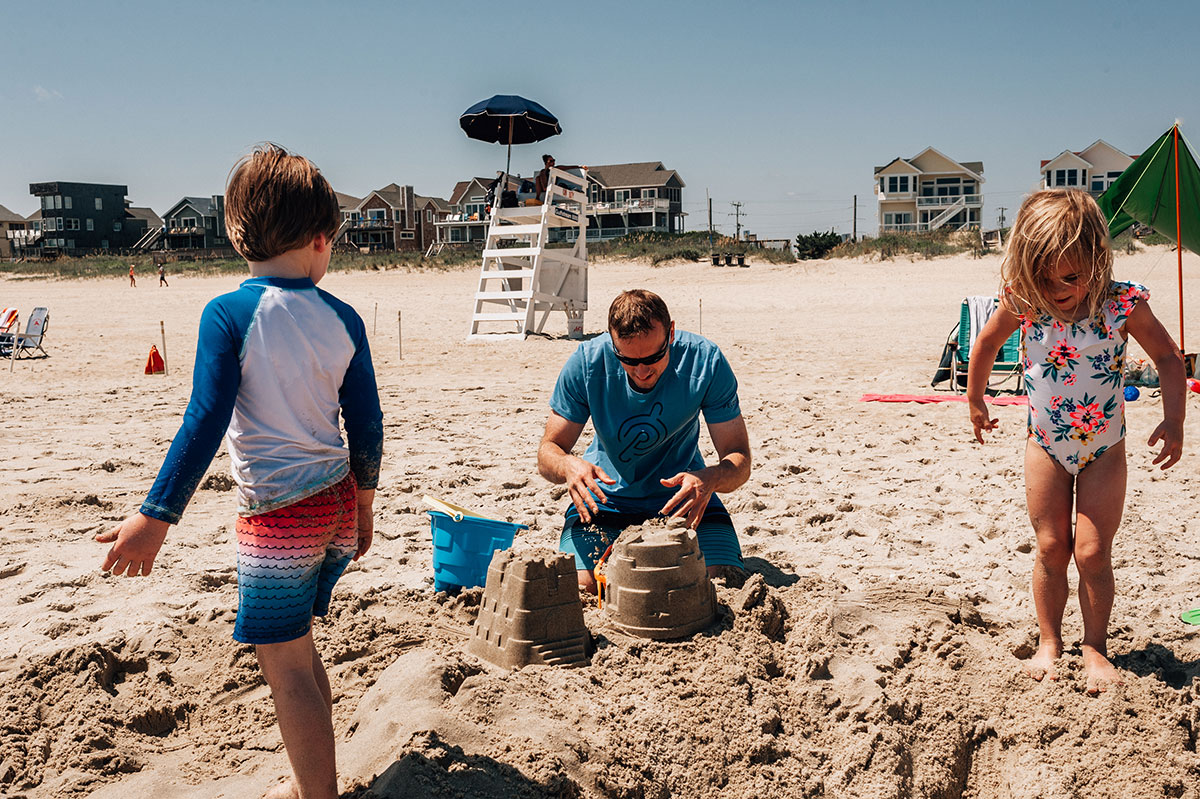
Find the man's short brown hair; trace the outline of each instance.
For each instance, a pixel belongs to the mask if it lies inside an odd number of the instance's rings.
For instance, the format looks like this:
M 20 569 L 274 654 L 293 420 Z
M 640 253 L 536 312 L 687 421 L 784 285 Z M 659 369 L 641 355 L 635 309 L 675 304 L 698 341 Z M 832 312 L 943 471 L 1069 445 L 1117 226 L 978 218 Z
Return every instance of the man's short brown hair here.
M 608 329 L 615 337 L 623 339 L 643 335 L 652 332 L 656 323 L 661 324 L 664 331 L 669 331 L 671 320 L 667 306 L 660 296 L 643 289 L 634 289 L 622 292 L 615 298 L 610 306 L 608 318 Z
M 249 262 L 263 262 L 294 249 L 307 246 L 318 233 L 331 237 L 336 232 L 340 219 L 338 200 L 332 188 L 314 164 L 304 157 L 291 154 L 276 144 L 266 143 L 238 162 L 230 174 L 225 197 L 225 222 L 228 237 L 239 254 Z

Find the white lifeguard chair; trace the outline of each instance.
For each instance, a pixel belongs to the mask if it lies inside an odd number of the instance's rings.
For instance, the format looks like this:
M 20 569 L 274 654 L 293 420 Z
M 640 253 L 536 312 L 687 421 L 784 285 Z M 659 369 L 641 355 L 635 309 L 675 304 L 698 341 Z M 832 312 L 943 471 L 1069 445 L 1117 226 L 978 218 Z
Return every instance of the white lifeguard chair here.
M 484 249 L 480 275 L 468 338 L 523 338 L 529 333 L 541 333 L 551 311 L 560 310 L 566 313 L 568 336 L 581 339 L 583 332 L 583 315 L 587 307 L 587 173 L 585 167 L 550 170 L 547 189 L 542 204 L 507 208 L 499 208 L 502 184 L 498 187 Z M 566 228 L 565 240 L 550 247 L 550 231 Z

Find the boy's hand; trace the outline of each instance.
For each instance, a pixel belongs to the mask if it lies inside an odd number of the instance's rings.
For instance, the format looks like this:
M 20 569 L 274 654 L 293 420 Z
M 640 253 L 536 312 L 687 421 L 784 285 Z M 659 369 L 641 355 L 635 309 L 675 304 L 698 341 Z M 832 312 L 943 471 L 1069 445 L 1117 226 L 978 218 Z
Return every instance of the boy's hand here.
M 353 558 L 355 562 L 370 549 L 373 539 L 373 509 L 371 505 L 364 506 L 360 505 L 357 510 L 357 525 L 358 547 L 357 551 Z
M 980 444 L 985 443 L 983 435 L 983 431 L 987 431 L 994 430 L 998 425 L 998 418 L 991 418 L 986 403 L 982 402 L 972 402 L 970 405 L 970 415 L 975 437 Z
M 154 561 L 169 529 L 167 522 L 152 518 L 137 512 L 123 521 L 115 528 L 107 532 L 96 534 L 95 541 L 102 543 L 114 543 L 103 560 L 102 569 L 116 575 L 124 574 L 129 577 L 148 576 L 151 572 Z
M 1162 463 L 1161 470 L 1168 469 L 1180 460 L 1182 452 L 1183 435 L 1181 426 L 1162 421 L 1148 440 L 1148 445 L 1152 447 L 1159 441 L 1163 442 L 1163 446 L 1151 463 L 1155 465 Z

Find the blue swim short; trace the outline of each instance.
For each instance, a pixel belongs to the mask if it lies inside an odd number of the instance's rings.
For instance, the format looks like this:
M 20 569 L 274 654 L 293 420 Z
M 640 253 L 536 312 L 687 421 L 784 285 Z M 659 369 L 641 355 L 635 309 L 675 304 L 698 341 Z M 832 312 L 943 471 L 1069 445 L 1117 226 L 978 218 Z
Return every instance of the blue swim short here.
M 594 514 L 592 523 L 583 523 L 572 503 L 566 511 L 564 527 L 559 544 L 560 551 L 573 554 L 577 570 L 591 570 L 610 545 L 625 528 L 642 524 L 658 516 L 657 511 L 635 510 L 615 510 L 602 505 L 600 511 Z M 744 568 L 740 545 L 730 516 L 718 498 L 714 494 L 696 531 L 699 545 L 707 566 L 729 565 Z
M 324 616 L 328 611 L 332 589 L 357 551 L 357 487 L 352 473 L 338 483 L 291 505 L 258 515 L 238 518 L 236 527 L 239 604 L 233 637 L 237 641 L 249 644 L 274 644 L 298 639 L 310 631 L 312 616 Z

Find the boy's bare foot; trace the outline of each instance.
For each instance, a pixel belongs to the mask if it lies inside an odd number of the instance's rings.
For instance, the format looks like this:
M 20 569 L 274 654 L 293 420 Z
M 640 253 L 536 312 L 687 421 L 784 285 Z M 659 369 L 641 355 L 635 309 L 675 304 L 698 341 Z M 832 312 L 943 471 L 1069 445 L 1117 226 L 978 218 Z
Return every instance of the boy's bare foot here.
M 1054 662 L 1061 656 L 1062 650 L 1061 644 L 1054 642 L 1040 643 L 1037 651 L 1024 666 L 1025 672 L 1036 681 L 1040 681 L 1044 679 L 1057 680 L 1058 676 Z
M 1114 667 L 1104 654 L 1091 646 L 1083 646 L 1082 650 L 1084 669 L 1086 680 L 1086 692 L 1092 696 L 1106 691 L 1115 686 L 1124 685 L 1124 680 L 1119 670 Z
M 299 799 L 299 793 L 293 778 L 288 777 L 275 785 L 264 794 L 263 799 Z

